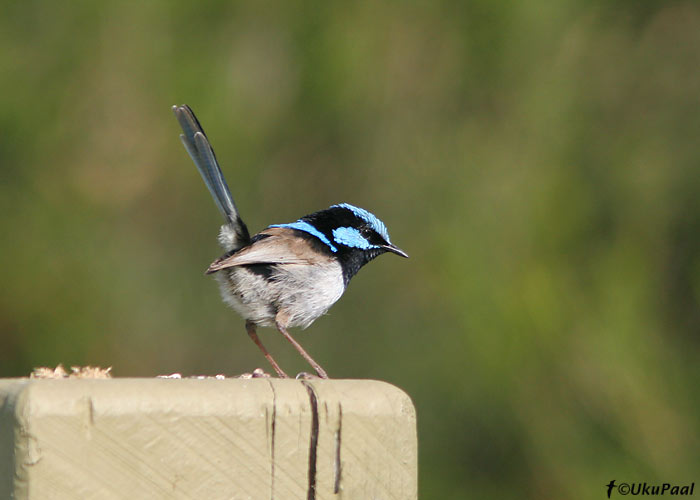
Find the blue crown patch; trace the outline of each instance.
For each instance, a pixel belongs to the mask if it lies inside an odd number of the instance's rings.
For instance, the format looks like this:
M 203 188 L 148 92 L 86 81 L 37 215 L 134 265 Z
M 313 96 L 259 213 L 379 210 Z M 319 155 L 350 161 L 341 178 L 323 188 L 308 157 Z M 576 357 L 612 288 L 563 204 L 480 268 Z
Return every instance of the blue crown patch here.
M 387 243 L 391 243 L 387 229 L 383 222 L 373 214 L 366 210 L 347 203 L 342 203 L 340 204 L 334 205 L 330 208 L 338 207 L 336 208 L 343 208 L 349 210 L 359 218 L 363 220 L 373 228 L 378 234 L 382 236 Z

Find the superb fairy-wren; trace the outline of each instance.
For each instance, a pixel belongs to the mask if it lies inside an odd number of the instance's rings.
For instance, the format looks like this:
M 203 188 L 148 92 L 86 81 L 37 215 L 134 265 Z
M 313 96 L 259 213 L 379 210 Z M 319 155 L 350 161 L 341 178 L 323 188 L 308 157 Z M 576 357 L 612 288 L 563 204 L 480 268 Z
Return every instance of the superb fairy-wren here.
M 322 378 L 327 378 L 327 374 L 288 332 L 288 328 L 298 326 L 306 328 L 329 309 L 343 294 L 350 280 L 361 267 L 386 251 L 405 257 L 409 255 L 391 243 L 387 229 L 383 222 L 366 210 L 346 203 L 341 203 L 305 216 L 295 222 L 271 225 L 252 237 L 240 216 L 208 139 L 191 109 L 184 105 L 172 107 L 184 133 L 180 137 L 226 221 L 221 227 L 218 241 L 226 252 L 208 267 L 206 274 L 214 274 L 219 283 L 223 300 L 245 318 L 247 333 L 260 349 L 280 377 L 288 377 L 261 342 L 256 331 L 257 326 L 275 326 L 309 363 Z

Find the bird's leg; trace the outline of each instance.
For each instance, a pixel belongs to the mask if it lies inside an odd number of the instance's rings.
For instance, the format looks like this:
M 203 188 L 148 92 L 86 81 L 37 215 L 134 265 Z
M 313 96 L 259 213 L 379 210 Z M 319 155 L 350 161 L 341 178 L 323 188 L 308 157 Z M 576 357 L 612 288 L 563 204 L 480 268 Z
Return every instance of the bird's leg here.
M 281 321 L 276 321 L 276 325 L 278 329 L 282 334 L 296 349 L 313 368 L 322 379 L 328 379 L 328 376 L 324 369 L 316 362 L 288 332 L 284 326 L 279 322 Z
M 280 378 L 290 378 L 280 367 L 264 346 L 260 340 L 256 332 L 256 328 L 255 324 L 249 321 L 246 321 L 246 329 L 248 334 L 253 341 L 260 349 Z

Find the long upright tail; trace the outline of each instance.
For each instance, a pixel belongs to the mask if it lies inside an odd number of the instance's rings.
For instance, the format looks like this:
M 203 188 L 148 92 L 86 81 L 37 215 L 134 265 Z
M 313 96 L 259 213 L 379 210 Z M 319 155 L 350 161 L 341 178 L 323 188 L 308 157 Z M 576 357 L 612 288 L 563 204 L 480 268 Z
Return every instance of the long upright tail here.
M 217 206 L 226 219 L 227 225 L 223 227 L 220 239 L 224 245 L 230 249 L 239 248 L 249 243 L 250 239 L 248 229 L 240 217 L 225 179 L 220 168 L 213 149 L 193 111 L 186 105 L 171 107 L 183 131 L 180 137 L 185 148 L 198 169 Z

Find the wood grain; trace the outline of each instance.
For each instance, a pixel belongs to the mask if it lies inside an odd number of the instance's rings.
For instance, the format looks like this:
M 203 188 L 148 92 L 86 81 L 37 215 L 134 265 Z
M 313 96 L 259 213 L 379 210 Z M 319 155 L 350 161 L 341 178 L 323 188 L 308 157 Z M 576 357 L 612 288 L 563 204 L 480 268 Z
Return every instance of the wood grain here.
M 361 380 L 319 380 L 303 381 L 274 379 L 180 380 L 154 379 L 60 380 L 0 379 L 0 498 L 31 499 L 118 499 L 122 498 L 239 499 L 415 499 L 417 495 L 417 453 L 415 411 L 408 395 L 385 382 Z

